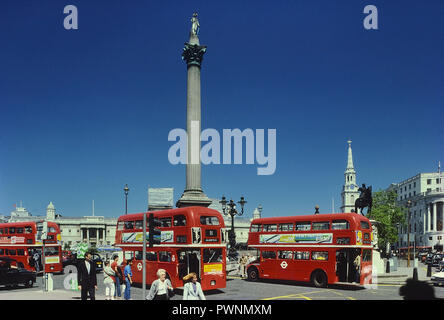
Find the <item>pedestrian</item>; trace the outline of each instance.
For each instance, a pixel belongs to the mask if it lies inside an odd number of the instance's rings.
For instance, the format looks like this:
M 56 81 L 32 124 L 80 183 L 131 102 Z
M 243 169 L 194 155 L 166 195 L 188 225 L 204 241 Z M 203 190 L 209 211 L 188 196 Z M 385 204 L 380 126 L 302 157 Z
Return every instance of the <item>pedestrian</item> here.
M 124 295 L 124 299 L 126 300 L 130 300 L 131 296 L 131 286 L 133 281 L 132 280 L 132 272 L 131 268 L 133 261 L 132 259 L 128 259 L 126 265 L 124 269 L 125 288 Z
M 95 264 L 91 260 L 92 256 L 90 252 L 85 252 L 85 260 L 78 263 L 77 267 L 78 269 L 78 288 L 81 292 L 81 300 L 87 300 L 88 294 L 91 300 L 95 300 L 95 292 L 98 288 L 97 285 L 96 268 Z
M 111 264 L 111 269 L 114 271 L 115 275 L 115 280 L 114 284 L 115 288 L 114 293 L 114 298 L 119 299 L 117 298 L 121 298 L 121 285 L 123 278 L 122 272 L 118 265 L 118 261 L 119 259 L 117 255 L 113 256 L 113 261 Z
M 34 265 L 35 265 L 36 273 L 39 273 L 40 271 L 40 255 L 36 249 L 35 249 L 33 253 Z
M 149 292 L 146 298 L 148 300 L 169 300 L 174 294 L 173 288 L 170 280 L 166 278 L 166 271 L 163 269 L 158 269 L 157 273 L 158 279 L 154 280 L 152 284 Z
M 241 278 L 245 278 L 246 276 L 246 271 L 247 259 L 248 259 L 244 254 L 240 260 L 241 276 Z
M 114 300 L 115 282 L 116 275 L 115 271 L 111 268 L 109 260 L 105 262 L 104 273 L 105 294 L 105 300 Z
M 197 274 L 193 272 L 182 278 L 186 282 L 184 286 L 183 296 L 183 300 L 206 300 L 205 296 L 204 295 L 200 284 L 197 280 Z
M 357 254 L 354 260 L 353 265 L 354 263 L 355 273 L 355 281 L 353 282 L 360 283 L 360 274 L 361 262 L 360 249 L 357 249 Z

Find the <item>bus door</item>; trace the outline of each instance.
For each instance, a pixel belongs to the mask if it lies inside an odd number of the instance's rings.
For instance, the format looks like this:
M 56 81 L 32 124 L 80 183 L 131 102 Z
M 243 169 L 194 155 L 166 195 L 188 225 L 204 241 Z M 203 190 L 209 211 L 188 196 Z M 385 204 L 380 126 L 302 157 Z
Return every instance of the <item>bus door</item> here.
M 338 282 L 355 282 L 359 283 L 359 280 L 354 262 L 356 257 L 361 254 L 360 249 L 350 248 L 346 249 L 342 249 L 336 251 L 336 273 L 338 278 Z M 361 268 L 359 264 L 359 272 Z
M 32 248 L 28 248 L 28 260 L 29 258 L 28 264 L 38 273 L 43 271 L 42 251 L 42 247 L 34 247 Z
M 261 252 L 260 264 L 260 268 L 259 273 L 260 277 L 268 278 L 272 278 L 276 276 L 277 267 L 276 266 L 276 261 L 277 256 L 276 255 L 276 251 L 272 251 L 265 250 Z
M 199 250 L 178 250 L 179 268 L 178 266 L 179 276 L 180 280 L 186 275 L 192 272 L 195 272 L 199 280 L 200 277 L 201 263 L 201 254 Z

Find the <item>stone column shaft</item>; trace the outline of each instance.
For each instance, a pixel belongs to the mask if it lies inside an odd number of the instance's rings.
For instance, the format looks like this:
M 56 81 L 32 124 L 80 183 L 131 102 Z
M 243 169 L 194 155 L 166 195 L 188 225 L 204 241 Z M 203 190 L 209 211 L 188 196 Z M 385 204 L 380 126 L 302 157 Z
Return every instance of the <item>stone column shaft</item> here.
M 437 216 L 436 203 L 437 202 L 433 203 L 433 225 L 434 231 L 437 231 Z
M 201 78 L 200 80 L 201 64 L 206 50 L 206 46 L 201 46 L 198 39 L 197 34 L 190 33 L 190 40 L 185 45 L 182 55 L 183 60 L 187 62 L 187 135 L 188 139 L 187 152 L 186 179 L 186 186 L 183 194 L 176 204 L 178 207 L 195 206 L 203 206 L 208 207 L 212 201 L 206 196 L 202 190 L 201 181 L 200 143 L 201 121 Z
M 200 144 L 201 121 L 201 91 L 200 68 L 195 65 L 188 66 L 187 89 L 187 132 L 188 138 L 186 176 L 186 186 L 185 191 L 202 191 L 201 184 L 201 173 L 200 152 L 201 142 Z

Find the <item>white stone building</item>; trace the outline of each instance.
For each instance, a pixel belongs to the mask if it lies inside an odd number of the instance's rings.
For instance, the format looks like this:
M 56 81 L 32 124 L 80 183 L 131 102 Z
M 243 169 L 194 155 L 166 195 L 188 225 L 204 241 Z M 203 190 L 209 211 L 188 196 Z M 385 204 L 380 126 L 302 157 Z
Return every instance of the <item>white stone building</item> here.
M 12 219 L 13 218 L 25 218 L 30 217 L 32 216 L 30 212 L 24 207 L 23 207 L 21 203 L 19 207 L 16 206 L 14 211 L 12 211 L 10 215 Z
M 437 172 L 433 173 L 420 173 L 399 183 L 394 183 L 388 188 L 395 190 L 397 194 L 398 204 L 404 207 L 408 206 L 409 199 L 411 204 L 410 211 L 410 229 L 408 225 L 399 227 L 399 240 L 396 246 L 398 248 L 407 247 L 408 243 L 408 234 L 410 234 L 410 246 L 425 247 L 430 247 L 434 249 L 442 250 L 444 233 L 443 227 L 444 183 L 444 174 L 440 172 L 440 165 Z
M 351 145 L 351 140 L 347 141 L 348 145 L 348 152 L 347 165 L 346 169 L 344 173 L 345 181 L 341 194 L 342 204 L 340 209 L 342 213 L 349 213 L 355 210 L 355 199 L 359 198 L 360 194 L 358 190 L 359 188 L 356 181 L 356 172 L 354 168 L 352 152 Z
M 56 209 L 51 201 L 47 207 L 46 216 L 34 216 L 22 214 L 20 215 L 12 215 L 8 222 L 27 221 L 41 221 L 43 220 L 55 222 L 59 225 L 61 233 L 61 243 L 63 250 L 66 244 L 71 247 L 73 245 L 81 242 L 86 243 L 90 246 L 94 246 L 98 248 L 112 246 L 115 242 L 115 237 L 117 221 L 117 218 L 106 218 L 102 216 L 65 217 L 56 214 Z M 27 210 L 20 210 L 21 213 Z

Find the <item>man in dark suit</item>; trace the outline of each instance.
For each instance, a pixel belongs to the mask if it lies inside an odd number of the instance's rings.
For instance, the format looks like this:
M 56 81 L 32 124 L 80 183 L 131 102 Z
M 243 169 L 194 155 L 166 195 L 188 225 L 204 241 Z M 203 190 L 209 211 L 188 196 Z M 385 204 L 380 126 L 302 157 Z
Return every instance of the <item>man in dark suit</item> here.
M 78 286 L 81 291 L 81 300 L 87 300 L 88 292 L 91 300 L 95 300 L 95 290 L 97 290 L 97 286 L 96 267 L 94 263 L 91 259 L 92 258 L 91 253 L 87 252 L 85 254 L 85 260 L 79 261 L 77 265 L 78 273 Z

